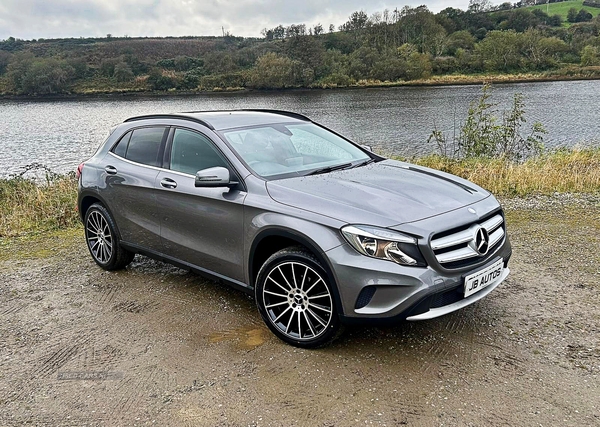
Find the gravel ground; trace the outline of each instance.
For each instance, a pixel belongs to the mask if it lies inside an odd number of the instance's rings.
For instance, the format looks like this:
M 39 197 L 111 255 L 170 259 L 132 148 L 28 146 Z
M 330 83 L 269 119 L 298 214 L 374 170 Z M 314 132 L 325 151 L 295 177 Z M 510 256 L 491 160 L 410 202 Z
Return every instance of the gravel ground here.
M 311 351 L 296 349 L 277 340 L 263 325 L 252 300 L 243 294 L 181 270 L 139 256 L 124 272 L 104 273 L 90 260 L 79 229 L 0 243 L 0 426 L 27 425 L 59 425 L 292 426 L 412 425 L 419 426 L 600 426 L 600 204 L 598 196 L 558 196 L 504 200 L 514 252 L 509 279 L 487 298 L 463 310 L 435 320 L 383 328 L 351 328 L 329 348 Z

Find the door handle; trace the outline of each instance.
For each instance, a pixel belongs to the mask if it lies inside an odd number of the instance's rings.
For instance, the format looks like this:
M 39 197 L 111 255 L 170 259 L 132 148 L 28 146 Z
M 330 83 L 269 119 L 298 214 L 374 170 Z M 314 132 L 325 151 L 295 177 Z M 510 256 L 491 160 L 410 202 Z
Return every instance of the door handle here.
M 117 174 L 117 170 L 114 166 L 108 165 L 105 168 L 105 172 L 108 174 L 113 175 Z
M 169 178 L 164 178 L 160 181 L 160 185 L 165 188 L 172 189 L 176 188 L 177 186 L 177 182 Z

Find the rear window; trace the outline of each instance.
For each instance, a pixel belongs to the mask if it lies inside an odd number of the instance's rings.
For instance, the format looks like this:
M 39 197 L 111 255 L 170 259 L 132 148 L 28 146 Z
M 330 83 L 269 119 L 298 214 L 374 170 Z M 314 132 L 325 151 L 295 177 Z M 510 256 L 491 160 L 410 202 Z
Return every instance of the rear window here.
M 153 128 L 144 128 L 131 131 L 124 135 L 112 150 L 115 155 L 122 157 L 135 162 L 151 166 L 161 166 L 162 162 L 159 158 L 160 150 L 165 134 L 166 128 L 162 127 L 157 127 Z

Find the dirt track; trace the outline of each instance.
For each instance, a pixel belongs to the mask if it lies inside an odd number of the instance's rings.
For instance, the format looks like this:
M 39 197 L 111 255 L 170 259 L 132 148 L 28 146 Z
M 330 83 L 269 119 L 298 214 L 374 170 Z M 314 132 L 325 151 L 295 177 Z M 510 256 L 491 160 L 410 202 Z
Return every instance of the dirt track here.
M 334 345 L 322 350 L 304 351 L 282 344 L 264 327 L 252 301 L 243 294 L 166 265 L 139 256 L 127 270 L 115 273 L 102 272 L 91 260 L 77 231 L 3 243 L 0 265 L 0 425 L 54 425 L 309 426 L 383 425 L 508 426 L 600 425 L 600 202 L 598 198 L 508 201 L 509 232 L 515 249 L 508 281 L 482 301 L 461 311 L 433 321 L 400 324 L 390 328 L 350 328 Z

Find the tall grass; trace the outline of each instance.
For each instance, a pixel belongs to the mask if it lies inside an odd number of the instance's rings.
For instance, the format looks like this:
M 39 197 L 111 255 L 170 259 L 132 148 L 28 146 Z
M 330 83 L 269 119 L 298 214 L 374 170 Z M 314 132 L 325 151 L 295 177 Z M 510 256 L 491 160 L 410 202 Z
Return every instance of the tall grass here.
M 542 155 L 530 158 L 523 162 L 512 161 L 505 158 L 473 158 L 455 159 L 434 155 L 416 159 L 409 159 L 414 163 L 440 170 L 463 177 L 498 195 L 507 196 L 524 196 L 530 194 L 577 193 L 593 193 L 600 192 L 600 147 L 591 149 L 565 149 L 547 153 Z
M 550 195 L 556 192 L 581 193 L 600 193 L 600 148 L 586 149 L 560 150 L 532 158 L 522 162 L 516 162 L 501 158 L 479 158 L 453 159 L 436 155 L 407 160 L 417 164 L 445 171 L 468 179 L 498 195 L 505 196 L 525 196 L 531 194 L 543 194 Z M 79 223 L 76 207 L 77 183 L 73 174 L 61 175 L 47 173 L 44 181 L 25 178 L 21 176 L 8 179 L 0 179 L 0 238 L 5 238 L 72 227 Z
M 78 223 L 78 215 L 76 209 L 77 183 L 73 174 L 65 175 L 59 175 L 47 173 L 43 182 L 21 176 L 5 179 L 0 179 L 0 237 L 12 237 L 32 233 L 53 230 L 73 226 Z

